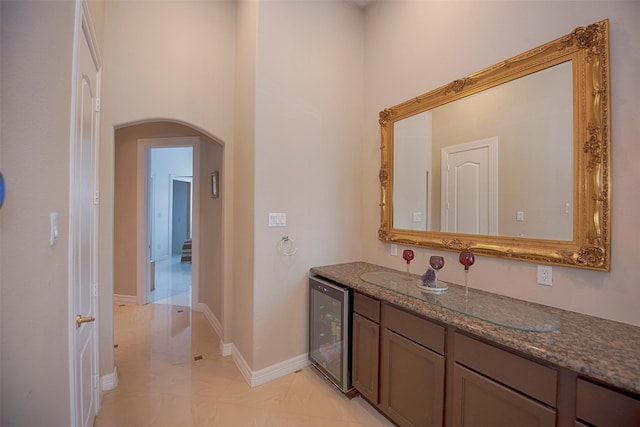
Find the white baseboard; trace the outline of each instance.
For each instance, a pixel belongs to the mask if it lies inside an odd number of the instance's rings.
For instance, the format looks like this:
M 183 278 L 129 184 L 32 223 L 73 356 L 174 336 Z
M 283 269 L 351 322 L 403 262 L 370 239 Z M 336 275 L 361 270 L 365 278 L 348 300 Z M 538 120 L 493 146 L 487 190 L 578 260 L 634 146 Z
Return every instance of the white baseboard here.
M 233 344 L 229 343 L 225 343 L 221 340 L 219 345 L 221 354 L 223 356 L 231 356 L 233 353 Z
M 234 362 L 240 371 L 246 382 L 253 387 L 252 380 L 252 372 L 248 364 L 240 352 L 234 344 L 230 344 L 232 349 L 231 352 L 231 356 Z
M 130 295 L 114 294 L 114 303 L 131 304 L 137 304 L 137 297 L 134 295 Z
M 218 337 L 222 337 L 222 326 L 220 322 L 207 305 L 203 303 L 199 303 L 196 311 L 201 311 L 203 313 L 218 336 Z M 233 354 L 233 345 L 224 343 L 221 338 L 219 345 L 221 356 L 229 356 Z
M 292 358 L 255 372 L 253 372 L 240 352 L 233 343 L 224 343 L 221 339 L 220 344 L 220 351 L 223 356 L 231 356 L 247 383 L 253 387 L 263 384 L 277 378 L 296 371 L 310 365 L 307 353 Z M 220 322 L 206 304 L 198 303 L 198 311 L 202 311 L 208 321 L 218 336 L 222 338 L 222 326 Z
M 198 311 L 202 311 L 208 321 L 218 336 L 218 337 L 222 337 L 222 326 L 220 322 L 213 313 L 207 305 L 203 303 L 199 303 Z
M 101 387 L 102 391 L 108 391 L 113 389 L 117 387 L 118 383 L 118 378 L 117 367 L 114 366 L 114 370 L 112 373 L 102 376 L 101 381 Z
M 235 345 L 231 344 L 232 348 L 232 357 L 236 365 L 247 382 L 251 387 L 255 387 L 280 377 L 296 371 L 310 365 L 307 353 L 295 357 L 273 365 L 255 372 L 251 370 L 249 366 Z
M 305 367 L 311 364 L 308 358 L 308 353 L 303 354 L 252 373 L 250 384 L 253 387 L 266 383 L 277 378 L 296 371 Z

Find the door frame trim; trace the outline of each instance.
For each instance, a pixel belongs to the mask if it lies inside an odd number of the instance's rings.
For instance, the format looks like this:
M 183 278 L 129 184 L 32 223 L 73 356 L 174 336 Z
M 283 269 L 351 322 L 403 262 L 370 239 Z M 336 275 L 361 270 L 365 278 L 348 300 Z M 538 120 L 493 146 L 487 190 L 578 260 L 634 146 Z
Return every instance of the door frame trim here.
M 149 265 L 150 253 L 148 245 L 149 238 L 148 209 L 149 191 L 147 183 L 149 174 L 149 148 L 157 148 L 184 147 L 188 146 L 192 147 L 193 178 L 192 187 L 193 198 L 192 205 L 192 282 L 191 286 L 192 292 L 192 307 L 196 306 L 198 301 L 199 283 L 199 221 L 196 217 L 199 213 L 200 200 L 199 195 L 200 181 L 194 177 L 199 176 L 200 166 L 199 162 L 201 138 L 196 136 L 187 137 L 171 137 L 141 138 L 137 140 L 137 193 L 143 195 L 144 204 L 138 203 L 136 211 L 137 230 L 136 241 L 136 300 L 138 304 L 145 304 L 149 302 L 149 296 L 150 288 L 149 283 L 150 269 Z

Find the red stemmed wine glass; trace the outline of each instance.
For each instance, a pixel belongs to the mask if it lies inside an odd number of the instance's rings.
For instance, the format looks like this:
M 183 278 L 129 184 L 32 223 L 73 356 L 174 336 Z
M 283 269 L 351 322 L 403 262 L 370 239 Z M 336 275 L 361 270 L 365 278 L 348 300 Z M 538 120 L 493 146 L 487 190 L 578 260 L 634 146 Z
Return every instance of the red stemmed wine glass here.
M 410 263 L 414 258 L 414 254 L 413 250 L 409 249 L 405 249 L 404 251 L 403 249 L 403 259 L 406 261 L 407 265 L 407 272 L 409 272 L 409 267 Z
M 473 253 L 468 251 L 460 252 L 459 261 L 465 268 L 465 296 L 468 297 L 468 277 L 469 267 L 474 264 L 475 260 Z
M 444 258 L 441 256 L 431 256 L 429 262 L 430 260 L 430 265 L 433 269 L 437 271 L 443 268 L 445 261 L 444 263 Z
M 475 261 L 474 256 L 472 252 L 464 251 L 466 252 L 461 252 L 459 258 L 459 262 L 464 266 L 466 271 L 468 271 L 469 267 L 473 265 Z

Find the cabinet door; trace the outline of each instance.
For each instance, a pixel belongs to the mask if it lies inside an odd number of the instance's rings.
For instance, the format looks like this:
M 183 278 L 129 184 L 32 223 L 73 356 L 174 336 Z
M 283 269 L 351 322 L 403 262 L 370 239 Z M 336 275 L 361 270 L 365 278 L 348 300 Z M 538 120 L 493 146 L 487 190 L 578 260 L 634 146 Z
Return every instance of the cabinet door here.
M 385 328 L 382 333 L 381 371 L 381 409 L 396 423 L 400 426 L 443 426 L 444 384 L 444 357 L 421 346 Z
M 576 407 L 576 418 L 589 424 L 604 427 L 636 427 L 640 426 L 640 400 L 635 399 L 604 387 L 579 378 L 577 384 Z
M 374 404 L 378 404 L 378 380 L 379 358 L 379 325 L 354 312 L 353 314 L 352 358 L 352 384 L 364 397 Z
M 556 419 L 555 410 L 539 403 L 525 396 L 461 366 L 456 364 L 454 368 L 453 403 L 453 427 L 484 427 L 488 426 L 497 427 L 554 427 Z

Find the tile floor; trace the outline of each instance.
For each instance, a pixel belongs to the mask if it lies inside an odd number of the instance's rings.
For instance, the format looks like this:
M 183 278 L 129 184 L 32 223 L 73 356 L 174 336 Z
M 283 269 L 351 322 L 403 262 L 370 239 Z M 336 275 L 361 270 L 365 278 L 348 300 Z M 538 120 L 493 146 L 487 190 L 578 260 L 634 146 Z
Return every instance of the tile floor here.
M 192 263 L 180 263 L 181 255 L 174 255 L 172 256 L 155 262 L 155 290 L 150 292 L 150 301 L 159 304 L 170 304 L 187 306 L 191 306 L 191 297 Z
M 230 357 L 222 357 L 219 351 L 219 339 L 202 313 L 191 311 L 190 307 L 165 304 L 150 304 L 142 306 L 116 304 L 114 317 L 115 357 L 119 379 L 119 387 L 104 394 L 101 408 L 94 425 L 98 427 L 151 426 L 183 427 L 194 426 L 236 427 L 247 426 L 356 427 L 393 425 L 359 397 L 349 400 L 327 383 L 311 366 L 253 388 L 248 385 Z

